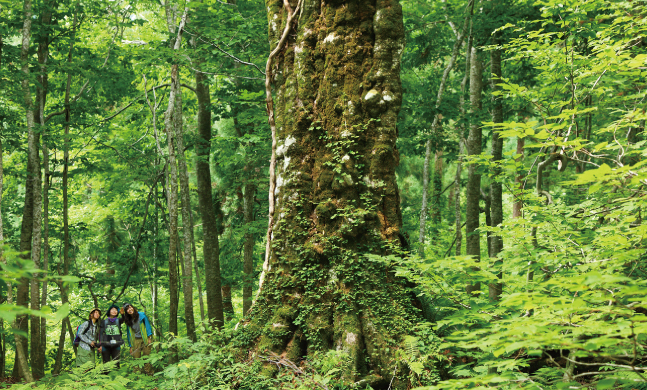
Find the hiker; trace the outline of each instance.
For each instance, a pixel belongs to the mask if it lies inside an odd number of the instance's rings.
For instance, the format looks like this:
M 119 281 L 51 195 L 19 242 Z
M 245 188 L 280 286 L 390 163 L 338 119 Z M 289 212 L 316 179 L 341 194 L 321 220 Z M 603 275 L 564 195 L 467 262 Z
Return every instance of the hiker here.
M 90 361 L 94 368 L 95 360 L 95 352 L 94 354 L 95 347 L 98 351 L 102 350 L 96 341 L 97 339 L 97 323 L 101 316 L 101 312 L 98 308 L 94 308 L 90 313 L 88 317 L 88 321 L 83 322 L 77 329 L 77 335 L 79 339 L 76 360 L 76 366 L 79 367 Z
M 117 305 L 113 304 L 108 308 L 108 316 L 100 324 L 99 335 L 99 339 L 101 343 L 103 363 L 106 363 L 110 361 L 117 361 L 116 365 L 118 369 L 120 365 L 119 361 L 121 350 L 121 346 L 124 342 L 122 337 L 121 324 L 119 316 L 119 309 Z
M 139 358 L 143 355 L 145 356 L 151 354 L 152 334 L 152 330 L 149 319 L 144 312 L 138 312 L 134 306 L 126 302 L 121 309 L 122 317 L 127 326 L 127 338 L 130 349 L 130 353 L 134 358 Z M 141 328 L 142 322 L 145 326 L 147 337 L 147 341 L 145 344 L 142 334 Z M 145 367 L 145 371 L 150 374 L 152 374 L 152 368 L 148 363 Z M 131 339 L 131 330 L 133 335 L 134 340 Z

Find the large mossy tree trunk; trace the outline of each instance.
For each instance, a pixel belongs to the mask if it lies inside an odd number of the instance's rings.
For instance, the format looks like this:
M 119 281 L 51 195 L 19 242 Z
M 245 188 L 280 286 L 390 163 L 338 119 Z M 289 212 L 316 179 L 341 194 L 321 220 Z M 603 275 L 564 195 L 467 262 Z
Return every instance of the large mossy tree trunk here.
M 395 170 L 399 160 L 396 122 L 401 103 L 400 58 L 405 44 L 401 7 L 397 0 L 306 1 L 299 12 L 285 48 L 277 55 L 273 68 L 276 103 L 276 203 L 271 234 L 272 241 L 261 289 L 244 327 L 245 338 L 254 340 L 254 350 L 261 354 L 272 351 L 295 361 L 316 351 L 334 349 L 348 353 L 345 377 L 354 382 L 363 380 L 375 388 L 386 388 L 396 372 L 391 388 L 406 388 L 406 375 L 397 363 L 396 354 L 405 335 L 410 334 L 417 310 L 402 281 L 394 277 L 386 262 L 367 258 L 365 254 L 387 255 L 401 246 L 401 216 Z M 271 47 L 276 47 L 288 14 L 282 0 L 267 0 Z M 293 10 L 298 2 L 290 1 Z M 268 365 L 270 373 L 276 366 Z

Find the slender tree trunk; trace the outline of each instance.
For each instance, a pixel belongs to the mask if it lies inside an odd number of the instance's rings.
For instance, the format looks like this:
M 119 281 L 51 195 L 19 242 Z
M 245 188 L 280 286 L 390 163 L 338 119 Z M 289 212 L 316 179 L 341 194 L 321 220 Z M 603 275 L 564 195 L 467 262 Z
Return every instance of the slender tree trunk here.
M 419 246 L 418 250 L 421 257 L 424 257 L 426 221 L 427 217 L 428 202 L 429 180 L 430 179 L 429 168 L 431 157 L 431 140 L 427 140 L 425 148 L 425 157 L 423 167 L 423 181 L 422 198 L 420 219 L 419 226 Z
M 198 103 L 198 137 L 196 145 L 196 171 L 199 208 L 203 224 L 203 257 L 205 265 L 205 284 L 207 304 L 207 317 L 212 326 L 222 327 L 224 323 L 224 318 L 222 296 L 222 286 L 219 257 L 219 242 L 215 212 L 213 205 L 209 158 L 211 146 L 211 120 L 209 82 L 208 77 L 200 71 L 195 71 L 196 91 Z M 204 309 L 201 305 L 202 320 L 204 320 Z M 226 3 L 235 5 L 235 1 L 229 0 Z M 200 303 L 202 306 L 202 294 L 200 293 Z
M 197 253 L 195 241 L 195 235 L 193 235 L 192 241 L 192 245 L 193 265 L 196 277 L 196 282 L 198 293 L 201 321 L 204 321 L 205 317 L 205 312 L 204 307 L 202 285 L 201 278 L 197 258 Z M 193 215 L 191 212 L 191 223 L 192 229 L 194 226 Z
M 152 303 L 153 315 L 156 326 L 156 335 L 159 340 L 162 335 L 158 328 L 160 324 L 159 318 L 158 301 L 158 293 L 157 270 L 158 257 L 160 252 L 159 247 L 158 241 L 159 233 L 159 213 L 158 202 L 159 198 L 158 189 L 158 185 L 159 184 L 155 183 L 155 229 L 155 237 L 153 270 L 153 275 L 154 277 L 153 282 Z
M 437 95 L 435 107 L 437 112 L 443 99 L 446 83 L 460 51 L 460 49 L 468 31 L 468 26 L 471 30 L 471 17 L 473 12 L 474 0 L 469 0 L 467 7 L 467 12 L 461 32 L 453 46 L 452 55 L 448 64 L 443 74 Z M 419 233 L 419 253 L 424 256 L 425 228 L 427 209 L 427 203 L 429 179 L 429 169 L 431 150 L 431 138 L 426 143 L 425 161 L 423 168 L 423 186 Z M 439 114 L 435 113 L 432 123 L 432 134 L 435 134 L 440 122 Z
M 431 213 L 431 220 L 435 227 L 436 233 L 440 225 L 442 216 L 441 212 L 442 208 L 441 203 L 441 196 L 443 189 L 443 185 L 442 181 L 443 175 L 443 150 L 437 149 L 435 156 L 433 184 L 432 191 L 433 189 L 432 204 L 434 207 Z
M 32 5 L 31 0 L 24 0 L 24 14 L 22 34 L 21 59 L 21 69 L 23 73 L 22 87 L 26 116 L 28 139 L 27 178 L 22 222 L 21 227 L 20 251 L 24 253 L 31 253 L 34 218 L 34 201 L 35 175 L 37 167 L 38 151 L 37 147 L 39 133 L 34 130 L 34 111 L 29 82 L 30 73 L 29 66 L 29 48 L 31 36 L 32 12 Z M 33 377 L 28 365 L 28 340 L 23 336 L 15 334 L 16 346 L 16 358 L 14 368 L 14 376 L 22 376 L 28 382 L 33 382 Z M 29 299 L 29 278 L 22 277 L 17 288 L 16 305 L 28 307 Z M 16 316 L 15 328 L 26 333 L 28 329 L 28 319 L 26 315 Z
M 72 77 L 71 72 L 68 72 L 66 85 L 64 102 L 65 110 L 65 117 L 63 151 L 63 165 L 62 184 L 63 206 L 63 276 L 69 275 L 70 258 L 69 254 L 70 242 L 69 217 L 69 198 L 68 194 L 69 178 L 69 163 L 70 135 L 69 133 L 71 120 L 70 99 L 70 92 Z M 74 47 L 78 12 L 75 11 L 73 22 L 73 29 L 67 61 L 71 65 Z M 57 353 L 57 359 L 58 367 L 55 363 L 55 372 L 60 372 L 62 361 L 62 356 L 64 345 L 65 335 L 62 331 Z M 68 296 L 66 284 L 62 283 L 60 285 L 62 304 L 68 303 Z
M 180 88 L 179 77 L 179 65 L 176 63 L 171 66 L 171 87 L 168 105 L 164 120 L 169 154 L 168 166 L 169 164 L 170 182 L 168 198 L 169 220 L 169 250 L 168 254 L 169 272 L 169 293 L 170 297 L 169 318 L 169 332 L 177 336 L 178 334 L 178 266 L 177 262 L 178 242 L 178 176 L 176 158 L 176 142 L 173 138 L 177 133 L 173 130 L 178 128 L 178 120 L 181 121 L 181 118 L 177 118 L 178 111 L 176 109 L 176 96 L 179 92 Z M 183 29 L 186 23 L 187 13 L 185 9 L 178 28 L 173 50 L 178 51 L 181 45 Z
M 3 183 L 4 176 L 3 167 L 3 150 L 2 139 L 0 136 L 0 263 L 6 266 L 6 260 L 1 245 L 4 245 L 3 218 L 2 220 L 2 205 Z M 2 331 L 0 340 L 2 349 L 0 356 L 0 378 L 5 378 L 6 360 L 6 349 L 4 327 L 4 320 L 0 318 L 0 331 Z M 12 291 L 12 284 L 7 282 L 7 304 L 13 304 Z M 0 36 L 0 51 L 2 46 L 2 39 Z M 0 66 L 1 64 L 1 50 L 0 52 Z
M 45 139 L 43 139 L 43 159 L 44 175 L 43 198 L 43 271 L 47 274 L 49 266 L 49 182 L 51 175 L 49 167 L 49 161 L 48 150 Z M 47 330 L 47 322 L 45 317 L 40 318 L 40 346 L 41 346 L 39 359 L 42 365 L 43 371 L 46 360 Z M 41 297 L 41 308 L 47 304 L 48 285 L 47 281 L 44 281 L 42 286 Z
M 253 296 L 253 259 L 254 237 L 250 230 L 251 230 L 251 225 L 254 221 L 254 199 L 256 191 L 256 184 L 252 183 L 245 184 L 244 191 L 245 191 L 243 200 L 244 218 L 246 229 L 244 238 L 243 257 L 243 317 L 246 316 L 252 304 Z
M 0 264 L 6 264 L 2 248 L 4 244 L 3 224 L 2 215 L 2 209 L 3 177 L 3 153 L 2 138 L 0 133 Z M 0 359 L 0 378 L 5 378 L 6 360 L 6 350 L 5 337 L 4 320 L 0 318 L 0 331 L 2 332 L 0 335 L 0 346 L 1 350 Z M 12 285 L 8 282 L 6 283 L 7 289 L 7 302 L 9 305 Z M 2 65 L 2 59 L 3 39 L 0 35 L 0 68 Z
M 468 168 L 468 181 L 466 189 L 466 254 L 471 256 L 476 259 L 480 259 L 480 235 L 478 231 L 480 208 L 479 206 L 481 177 L 477 170 L 477 166 L 471 163 Z M 470 84 L 471 125 L 469 135 L 467 142 L 467 151 L 469 156 L 478 156 L 481 152 L 482 133 L 479 116 L 481 107 L 482 79 L 481 63 L 478 57 L 478 52 L 476 48 L 472 47 L 471 51 Z M 469 293 L 480 290 L 480 283 L 475 283 L 467 286 L 467 290 Z
M 496 164 L 493 169 L 490 187 L 491 211 L 491 222 L 493 227 L 498 227 L 503 221 L 503 202 L 502 198 L 503 190 L 501 180 L 501 169 L 499 164 L 503 164 L 503 139 L 498 132 L 494 131 L 492 137 L 492 161 Z M 499 91 L 501 87 L 499 85 L 502 76 L 501 59 L 501 50 L 494 50 L 490 52 L 491 60 L 492 86 L 492 92 Z M 501 266 L 501 262 L 498 258 L 499 253 L 503 250 L 503 241 L 500 235 L 494 234 L 491 237 L 490 248 L 490 257 L 494 258 L 493 265 L 495 270 L 499 270 Z M 503 123 L 503 103 L 501 97 L 493 95 L 492 120 L 495 123 Z M 491 283 L 489 286 L 489 299 L 499 301 L 503 286 L 502 283 Z M 500 280 L 502 277 L 500 270 L 497 275 Z M 496 35 L 495 40 L 495 44 L 499 43 Z
M 454 186 L 455 196 L 454 204 L 455 208 L 454 212 L 455 214 L 455 221 L 456 241 L 455 256 L 461 256 L 462 238 L 461 205 L 460 197 L 461 189 L 460 183 L 462 167 L 462 163 L 464 151 L 464 143 L 459 138 L 459 156 L 457 162 L 457 168 L 455 178 L 455 182 Z
M 36 101 L 37 105 L 34 115 L 34 121 L 38 122 L 42 135 L 45 130 L 44 112 L 47 95 L 48 78 L 47 73 L 47 63 L 49 55 L 49 29 L 51 25 L 53 2 L 49 1 L 44 3 L 45 9 L 41 15 L 40 24 L 44 30 L 40 34 L 37 54 L 40 67 L 39 82 L 36 89 Z M 45 343 L 42 337 L 46 335 L 45 318 L 32 316 L 30 329 L 31 339 L 31 360 L 34 379 L 41 379 L 45 373 Z M 34 218 L 32 240 L 32 258 L 37 268 L 41 268 L 42 236 L 42 211 L 46 208 L 40 209 L 43 198 L 40 167 L 38 162 L 38 168 L 34 180 Z M 37 274 L 32 277 L 31 288 L 31 310 L 40 310 L 42 295 L 38 279 L 41 275 Z M 43 153 L 47 152 L 43 134 Z M 49 157 L 43 155 L 44 160 Z M 45 282 L 43 287 L 46 292 Z
M 513 204 L 513 218 L 522 218 L 523 198 L 523 180 L 524 178 L 522 173 L 515 176 L 515 188 L 516 186 L 515 200 Z M 524 151 L 524 147 L 525 139 L 520 137 L 517 139 L 516 152 L 517 156 L 516 160 L 518 163 L 523 162 Z
M 198 341 L 195 330 L 195 321 L 193 307 L 193 285 L 192 270 L 193 262 L 192 258 L 193 236 L 193 230 L 190 199 L 190 194 L 188 172 L 184 150 L 183 135 L 182 102 L 182 95 L 178 77 L 176 82 L 178 86 L 175 97 L 175 131 L 176 151 L 178 158 L 178 168 L 182 206 L 183 236 L 184 245 L 183 272 L 183 294 L 184 300 L 185 320 L 187 331 L 187 336 L 194 342 Z
M 455 193 L 455 219 L 456 245 L 455 256 L 461 256 L 462 240 L 461 205 L 460 199 L 461 189 L 461 179 L 463 156 L 465 152 L 465 146 L 466 142 L 464 137 L 467 132 L 467 127 L 465 124 L 466 115 L 465 104 L 465 96 L 469 85 L 471 64 L 472 34 L 472 22 L 470 19 L 469 30 L 469 34 L 467 38 L 467 45 L 465 57 L 465 70 L 463 79 L 461 83 L 461 92 L 459 102 L 460 124 L 457 128 L 459 132 L 458 137 L 459 154 L 457 164 L 454 189 Z
M 224 317 L 222 300 L 218 234 L 215 211 L 213 204 L 209 158 L 211 146 L 211 119 L 209 86 L 208 81 L 202 73 L 196 71 L 196 92 L 198 100 L 198 125 L 199 137 L 196 146 L 196 169 L 199 205 L 203 226 L 203 257 L 205 264 L 205 286 L 207 298 L 207 317 L 212 324 L 221 327 L 224 323 Z
M 62 367 L 63 347 L 65 343 L 65 335 L 66 325 L 63 320 L 61 323 L 61 331 L 59 337 L 59 346 L 52 371 L 53 375 L 58 375 L 60 372 Z
M 484 209 L 481 209 L 485 216 L 485 224 L 488 228 L 492 226 L 491 215 L 491 198 L 489 193 L 486 193 L 481 187 L 481 199 L 484 201 L 485 205 Z M 488 257 L 491 257 L 491 246 L 492 234 L 489 232 L 487 232 L 486 237 L 486 248 L 488 253 Z
M 168 255 L 169 277 L 169 294 L 170 298 L 169 317 L 169 332 L 177 336 L 178 334 L 178 325 L 177 321 L 178 309 L 178 281 L 177 262 L 178 240 L 178 196 L 177 168 L 175 152 L 175 143 L 173 140 L 173 126 L 172 122 L 174 98 L 175 91 L 178 87 L 174 80 L 172 83 L 171 97 L 169 99 L 169 108 L 166 113 L 166 129 L 168 142 L 169 158 L 169 179 L 170 185 L 168 197 L 169 223 L 169 244 Z M 177 70 L 171 75 L 177 77 Z M 173 103 L 170 102 L 173 97 Z
M 160 250 L 159 247 L 159 198 L 158 186 L 155 182 L 154 197 L 155 218 L 154 227 L 155 241 L 153 249 L 154 253 L 153 258 L 153 269 L 152 307 L 153 319 L 155 326 L 156 335 L 158 339 L 162 336 L 160 329 L 161 324 L 159 320 L 158 305 L 158 263 Z M 155 160 L 155 166 L 160 167 L 162 162 L 163 152 L 160 141 L 157 125 L 157 111 L 162 100 L 158 101 L 154 88 L 153 91 L 153 103 L 150 102 L 147 90 L 147 81 L 144 74 L 144 83 L 146 100 L 152 115 L 151 121 L 158 155 Z M 167 194 L 168 180 L 168 165 L 166 164 L 162 167 L 164 180 L 162 181 L 163 193 Z
M 221 290 L 222 290 L 223 310 L 225 316 L 225 320 L 230 321 L 233 317 L 235 313 L 234 312 L 232 299 L 231 290 L 232 290 L 231 285 L 227 284 L 223 284 Z
M 41 269 L 42 220 L 42 184 L 40 168 L 39 150 L 38 145 L 34 145 L 35 150 L 29 152 L 34 154 L 34 178 L 33 182 L 34 186 L 33 219 L 32 245 L 31 258 L 36 269 Z M 41 340 L 40 330 L 41 318 L 32 315 L 30 318 L 31 354 L 32 372 L 34 379 L 38 380 L 44 376 L 44 362 L 40 362 L 39 356 L 41 352 L 40 340 Z M 30 299 L 31 303 L 30 306 L 32 310 L 40 310 L 40 303 L 41 297 L 40 292 L 39 273 L 34 273 L 31 278 Z

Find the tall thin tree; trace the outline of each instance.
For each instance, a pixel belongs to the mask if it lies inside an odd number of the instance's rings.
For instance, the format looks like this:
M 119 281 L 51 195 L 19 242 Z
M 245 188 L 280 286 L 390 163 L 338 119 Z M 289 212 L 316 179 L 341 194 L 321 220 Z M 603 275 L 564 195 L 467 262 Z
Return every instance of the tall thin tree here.
M 470 164 L 468 167 L 468 180 L 466 188 L 466 227 L 465 231 L 466 237 L 466 254 L 471 256 L 476 260 L 480 259 L 480 245 L 479 222 L 480 210 L 479 203 L 481 196 L 481 176 L 477 169 L 477 164 Z M 470 129 L 466 147 L 469 156 L 477 156 L 481 153 L 482 131 L 479 117 L 481 108 L 482 80 L 482 68 L 477 47 L 471 47 L 470 70 Z M 467 286 L 468 293 L 480 290 L 480 283 L 472 283 Z
M 198 199 L 199 207 L 203 225 L 203 257 L 205 264 L 205 286 L 207 298 L 207 318 L 220 328 L 224 323 L 224 317 L 222 299 L 219 254 L 219 242 L 215 210 L 213 205 L 211 172 L 209 164 L 209 156 L 211 148 L 211 120 L 209 82 L 207 76 L 203 73 L 198 71 L 195 75 L 196 83 L 196 91 L 198 102 L 198 131 L 199 135 L 196 145 L 196 168 Z
M 23 21 L 21 49 L 21 70 L 23 74 L 22 89 L 25 109 L 28 139 L 27 178 L 22 222 L 21 227 L 20 251 L 24 253 L 31 253 L 34 218 L 34 192 L 36 175 L 40 176 L 40 168 L 38 162 L 38 141 L 39 133 L 34 130 L 34 110 L 29 81 L 30 77 L 29 60 L 29 50 L 31 37 L 32 17 L 32 0 L 25 0 L 23 7 L 24 16 Z M 16 345 L 16 356 L 14 368 L 14 376 L 22 376 L 28 382 L 33 382 L 33 377 L 28 365 L 28 339 L 16 333 L 15 337 Z M 16 304 L 27 307 L 29 300 L 29 280 L 24 276 L 20 281 L 17 288 Z M 28 328 L 28 320 L 26 315 L 16 316 L 15 328 L 27 333 Z
M 490 205 L 491 223 L 493 227 L 499 226 L 503 221 L 503 190 L 500 164 L 503 162 L 503 139 L 496 130 L 492 132 L 492 161 L 495 165 L 491 172 L 490 189 L 490 195 L 491 201 Z M 497 49 L 490 51 L 490 59 L 492 76 L 491 80 L 493 95 L 492 119 L 493 123 L 503 123 L 503 104 L 501 96 L 494 93 L 501 90 L 500 84 L 502 75 L 501 58 L 502 54 L 501 49 Z M 499 254 L 503 249 L 503 241 L 500 235 L 493 234 L 491 238 L 489 252 L 496 266 L 500 266 L 500 262 L 498 259 Z M 493 300 L 499 300 L 502 290 L 503 285 L 499 282 L 489 284 L 489 297 Z M 494 38 L 494 44 L 498 44 L 498 31 Z M 502 276 L 502 273 L 498 273 L 499 280 Z
M 178 336 L 178 324 L 177 320 L 178 304 L 178 276 L 177 255 L 179 248 L 178 244 L 179 238 L 177 233 L 178 227 L 178 177 L 176 157 L 176 142 L 174 138 L 176 135 L 177 122 L 182 118 L 177 119 L 176 97 L 181 87 L 179 80 L 179 65 L 176 61 L 171 67 L 171 86 L 168 105 L 165 115 L 164 120 L 165 129 L 167 137 L 169 174 L 169 192 L 167 197 L 169 214 L 169 250 L 168 254 L 169 272 L 169 293 L 170 297 L 169 318 L 169 332 Z M 187 17 L 187 10 L 185 9 L 178 27 L 173 46 L 173 51 L 179 51 L 181 46 L 182 36 Z M 169 16 L 169 7 L 167 2 L 167 18 L 170 20 L 169 25 L 170 30 L 175 22 L 175 16 Z

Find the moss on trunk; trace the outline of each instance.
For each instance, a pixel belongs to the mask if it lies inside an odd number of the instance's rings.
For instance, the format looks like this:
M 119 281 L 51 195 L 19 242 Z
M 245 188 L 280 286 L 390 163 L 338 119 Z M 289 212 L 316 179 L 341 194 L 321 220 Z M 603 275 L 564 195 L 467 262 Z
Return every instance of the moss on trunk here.
M 365 254 L 389 254 L 400 245 L 401 217 L 395 171 L 399 159 L 396 122 L 401 103 L 400 59 L 404 46 L 404 33 L 401 8 L 397 0 L 361 1 L 328 1 L 307 0 L 285 48 L 277 58 L 273 69 L 277 134 L 277 165 L 276 206 L 269 266 L 262 289 L 239 338 L 253 345 L 256 352 L 270 351 L 295 360 L 317 351 L 333 349 L 346 351 L 349 356 L 345 376 L 350 382 L 369 378 L 376 388 L 391 381 L 397 362 L 396 353 L 417 318 L 413 297 L 384 262 L 366 258 Z M 275 46 L 286 16 L 282 1 L 267 0 L 271 47 Z M 405 388 L 406 373 L 397 369 L 392 388 Z

